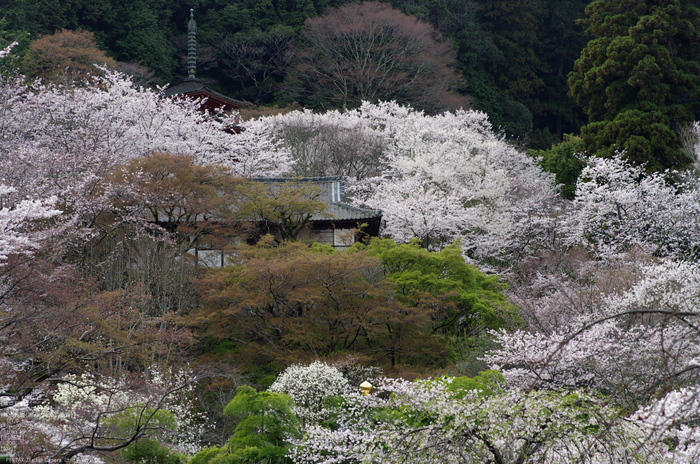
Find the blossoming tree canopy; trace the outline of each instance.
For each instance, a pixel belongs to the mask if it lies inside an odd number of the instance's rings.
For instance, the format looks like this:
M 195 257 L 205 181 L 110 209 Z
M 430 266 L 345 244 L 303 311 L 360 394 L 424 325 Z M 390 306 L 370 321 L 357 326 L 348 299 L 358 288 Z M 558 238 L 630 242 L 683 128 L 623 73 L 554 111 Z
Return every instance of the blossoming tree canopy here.
M 0 111 L 2 115 L 11 115 L 0 122 L 4 137 L 0 141 L 0 163 L 5 183 L 19 189 L 21 195 L 51 193 L 67 198 L 88 191 L 95 181 L 113 166 L 154 151 L 193 156 L 198 164 L 224 164 L 240 176 L 282 175 L 290 170 L 290 159 L 286 152 L 262 132 L 255 121 L 241 134 L 232 134 L 222 130 L 232 121 L 215 119 L 199 111 L 198 102 L 185 99 L 165 99 L 152 90 L 137 88 L 124 76 L 115 72 L 106 72 L 104 77 L 97 78 L 93 85 L 75 88 L 36 84 L 28 85 L 20 80 L 3 78 Z
M 539 241 L 545 240 L 553 224 L 552 211 L 557 201 L 557 192 L 551 175 L 544 172 L 533 158 L 517 150 L 492 129 L 486 114 L 474 111 L 459 111 L 430 116 L 394 102 L 365 103 L 357 109 L 344 112 L 331 111 L 321 114 L 299 111 L 260 120 L 285 142 L 295 158 L 295 169 L 310 170 L 328 175 L 343 165 L 352 181 L 348 191 L 358 205 L 382 210 L 386 226 L 383 233 L 402 243 L 418 237 L 426 248 L 438 250 L 460 238 L 466 255 L 477 261 L 502 258 L 507 261 L 531 253 Z M 322 156 L 321 152 L 330 154 L 348 133 L 372 157 L 355 156 L 353 165 L 340 156 Z M 330 136 L 326 128 L 333 128 Z

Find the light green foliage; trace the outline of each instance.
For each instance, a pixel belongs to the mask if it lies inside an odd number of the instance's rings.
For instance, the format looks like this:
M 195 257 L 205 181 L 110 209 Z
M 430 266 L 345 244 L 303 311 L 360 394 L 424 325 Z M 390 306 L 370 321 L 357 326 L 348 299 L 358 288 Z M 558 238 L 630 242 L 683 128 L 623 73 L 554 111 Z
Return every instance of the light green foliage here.
M 118 452 L 121 457 L 128 462 L 133 463 L 164 464 L 184 464 L 186 461 L 183 455 L 175 452 L 162 443 L 172 440 L 172 435 L 177 429 L 177 421 L 173 414 L 165 410 L 155 410 L 150 407 L 129 408 L 109 418 L 108 422 L 110 426 L 114 428 L 116 436 L 128 436 L 136 434 L 140 429 L 144 429 L 146 438 L 138 440 Z M 152 415 L 147 427 L 143 428 L 144 419 Z
M 507 382 L 504 375 L 500 371 L 492 370 L 486 370 L 473 377 L 466 376 L 456 377 L 451 377 L 447 376 L 435 379 L 421 380 L 415 382 L 423 388 L 431 388 L 444 389 L 450 396 L 451 400 L 459 401 L 457 400 L 474 401 L 479 400 L 494 396 L 506 394 Z
M 109 422 L 111 426 L 118 430 L 122 430 L 128 433 L 132 433 L 142 427 L 146 418 L 151 417 L 148 426 L 169 431 L 175 431 L 177 427 L 177 421 L 173 414 L 165 410 L 155 410 L 154 408 L 146 406 L 142 407 L 138 405 L 127 409 L 122 412 L 114 415 L 110 417 Z
M 569 78 L 570 91 L 585 108 L 590 123 L 581 129 L 585 149 L 596 156 L 609 157 L 617 150 L 624 150 L 626 158 L 637 164 L 647 163 L 647 170 L 654 171 L 683 166 L 687 161 L 679 150 L 680 142 L 675 130 L 694 119 L 700 88 L 700 2 L 673 0 L 650 2 L 640 2 L 633 0 L 598 0 L 587 6 L 586 33 L 591 39 L 577 61 Z
M 226 446 L 208 448 L 200 452 L 192 459 L 191 464 L 258 463 L 275 464 L 292 463 L 286 456 L 290 439 L 299 437 L 298 422 L 291 410 L 295 403 L 288 395 L 269 392 L 256 392 L 252 387 L 243 386 L 225 408 L 224 414 L 241 420 Z
M 443 359 L 445 342 L 439 337 L 432 336 L 429 330 L 433 309 L 404 304 L 396 298 L 393 282 L 389 282 L 379 259 L 364 252 L 345 252 L 331 253 L 312 251 L 304 244 L 297 242 L 283 242 L 278 246 L 271 246 L 269 239 L 262 246 L 237 248 L 246 265 L 237 265 L 210 273 L 201 283 L 205 306 L 195 317 L 201 329 L 214 337 L 244 340 L 238 359 L 244 364 L 282 360 L 286 365 L 308 357 L 329 356 L 349 351 L 370 356 L 377 361 L 388 356 L 393 364 L 407 361 L 433 364 Z
M 493 370 L 481 371 L 477 376 L 472 378 L 468 377 L 455 377 L 447 387 L 450 391 L 455 392 L 455 399 L 463 399 L 469 391 L 477 391 L 480 397 L 498 394 L 502 394 L 506 385 L 506 380 L 501 372 Z
M 370 256 L 374 256 L 380 259 L 386 271 L 388 279 L 395 284 L 398 297 L 404 304 L 423 308 L 434 312 L 432 332 L 459 335 L 475 335 L 484 328 L 501 328 L 517 322 L 516 310 L 507 300 L 503 293 L 507 287 L 496 275 L 487 276 L 475 267 L 467 264 L 461 252 L 459 242 L 451 245 L 438 252 L 432 252 L 420 247 L 416 241 L 407 244 L 397 245 L 392 239 L 376 239 L 366 246 L 357 244 L 358 248 L 366 248 Z
M 138 464 L 184 464 L 187 462 L 185 456 L 179 454 L 172 451 L 165 446 L 154 440 L 141 440 L 129 446 L 120 452 L 121 457 L 128 462 Z

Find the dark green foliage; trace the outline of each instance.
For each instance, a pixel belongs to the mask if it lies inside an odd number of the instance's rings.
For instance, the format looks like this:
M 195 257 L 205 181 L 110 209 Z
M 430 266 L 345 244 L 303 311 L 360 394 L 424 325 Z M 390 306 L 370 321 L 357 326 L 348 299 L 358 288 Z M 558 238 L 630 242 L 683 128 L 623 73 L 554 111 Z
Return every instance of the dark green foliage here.
M 287 72 L 295 57 L 296 34 L 290 26 L 275 25 L 265 32 L 259 29 L 224 36 L 216 45 L 221 67 L 225 76 L 233 83 L 237 84 L 230 96 L 238 99 L 260 103 L 268 103 L 273 100 Z
M 493 0 L 478 2 L 479 20 L 483 35 L 491 41 L 497 50 L 496 58 L 487 63 L 486 70 L 498 90 L 495 101 L 491 102 L 491 109 L 487 106 L 480 107 L 492 116 L 493 125 L 503 129 L 507 135 L 524 141 L 532 131 L 533 113 L 541 113 L 541 103 L 535 98 L 535 93 L 544 86 L 537 72 L 540 62 L 537 55 L 538 39 L 537 34 L 544 14 L 544 10 L 540 0 Z
M 299 87 L 293 82 L 287 82 L 282 93 L 282 86 L 295 59 L 306 20 L 324 14 L 328 8 L 351 3 L 347 0 L 173 0 L 169 1 L 69 0 L 0 0 L 1 30 L 11 32 L 10 41 L 27 36 L 34 38 L 66 28 L 72 30 L 81 29 L 94 32 L 99 46 L 111 57 L 121 62 L 139 63 L 155 71 L 161 83 L 183 79 L 186 75 L 186 30 L 191 7 L 197 23 L 198 57 L 197 77 L 234 98 L 265 104 L 287 104 Z M 466 79 L 462 91 L 471 97 L 473 108 L 487 112 L 494 127 L 522 141 L 532 140 L 531 147 L 544 148 L 563 133 L 579 131 L 581 115 L 579 108 L 566 93 L 566 76 L 584 44 L 582 28 L 574 25 L 575 19 L 581 17 L 586 0 L 524 0 L 512 1 L 478 0 L 474 2 L 459 0 L 391 0 L 391 4 L 405 13 L 430 23 L 455 45 L 457 71 Z M 320 108 L 332 107 L 324 96 L 306 96 L 310 103 Z M 252 47 L 246 52 L 228 47 L 230 43 Z M 14 53 L 22 55 L 27 45 L 21 43 Z M 555 134 L 550 139 L 541 133 Z
M 503 131 L 509 136 L 524 140 L 532 130 L 532 112 L 518 100 L 514 100 L 508 95 L 502 83 L 497 80 L 499 74 L 498 65 L 504 63 L 504 55 L 495 42 L 495 36 L 487 32 L 488 24 L 481 15 L 479 4 L 460 0 L 395 0 L 391 2 L 405 13 L 429 22 L 454 43 L 457 56 L 456 60 L 459 70 L 465 78 L 466 84 L 463 91 L 474 99 L 473 108 L 486 112 L 495 128 Z
M 18 44 L 14 47 L 9 55 L 0 60 L 0 75 L 11 75 L 15 73 L 19 66 L 20 56 L 27 52 L 30 42 L 30 36 L 28 32 L 23 30 L 11 29 L 7 18 L 0 16 L 0 50 L 8 46 L 12 43 L 17 42 Z
M 646 163 L 647 170 L 654 171 L 684 166 L 687 162 L 680 150 L 680 141 L 674 129 L 684 126 L 697 117 L 700 86 L 700 2 L 673 0 L 642 2 L 630 0 L 597 0 L 586 8 L 587 18 L 583 23 L 591 40 L 583 51 L 569 79 L 572 93 L 585 108 L 590 123 L 581 129 L 584 146 L 591 155 L 610 157 L 617 150 L 624 150 L 626 158 L 638 164 Z
M 553 140 L 561 142 L 564 132 L 578 132 L 584 116 L 583 112 L 570 95 L 567 80 L 568 75 L 573 69 L 574 62 L 579 56 L 586 43 L 586 38 L 582 26 L 575 23 L 584 16 L 584 10 L 590 0 L 543 0 L 545 12 L 538 35 L 537 55 L 539 59 L 537 74 L 544 85 L 534 94 L 538 101 L 539 111 L 534 112 L 534 125 L 537 129 L 546 130 L 553 135 Z M 529 145 L 534 148 L 549 148 L 551 141 L 549 145 Z
M 100 47 L 106 50 L 111 57 L 121 61 L 131 61 L 138 62 L 152 69 L 165 82 L 171 79 L 176 65 L 174 48 L 170 41 L 173 30 L 170 23 L 173 12 L 168 2 L 150 2 L 146 0 L 123 2 L 112 0 L 18 0 L 9 2 L 5 17 L 12 29 L 23 29 L 30 33 L 34 38 L 64 29 L 74 30 L 83 29 L 94 32 Z
M 497 48 L 498 54 L 487 66 L 488 73 L 499 91 L 497 105 L 492 105 L 493 113 L 486 108 L 479 108 L 487 111 L 497 127 L 503 127 L 507 134 L 529 141 L 529 146 L 542 148 L 543 131 L 560 138 L 564 131 L 577 131 L 580 124 L 581 113 L 576 104 L 567 94 L 566 77 L 585 42 L 582 28 L 575 25 L 575 20 L 582 17 L 587 0 L 521 0 L 515 1 L 493 0 L 478 0 L 480 27 Z M 534 128 L 536 134 L 530 135 Z
M 116 0 L 1 0 L 0 5 L 0 19 L 4 19 L 8 25 L 6 30 L 30 32 L 33 38 L 63 29 L 83 29 L 95 32 L 99 44 L 113 58 L 120 61 L 141 63 L 154 70 L 163 83 L 175 78 L 177 62 L 175 42 L 185 37 L 190 8 L 194 8 L 198 27 L 198 43 L 200 51 L 219 42 L 224 34 L 246 33 L 256 29 L 265 32 L 275 27 L 289 26 L 298 34 L 306 18 L 318 15 L 325 7 L 342 4 L 343 0 L 300 0 L 292 2 L 272 0 L 189 0 L 158 1 L 138 0 L 127 2 Z M 211 73 L 216 80 L 226 81 L 226 77 L 216 70 Z M 233 86 L 225 81 L 224 86 Z
M 493 64 L 492 71 L 495 76 L 498 85 L 508 98 L 517 100 L 528 105 L 533 112 L 539 112 L 538 102 L 531 98 L 536 91 L 542 87 L 543 83 L 537 75 L 536 70 L 539 66 L 539 59 L 536 53 L 539 41 L 537 33 L 540 28 L 545 11 L 541 0 L 492 0 L 479 2 L 479 11 L 484 30 L 497 47 L 502 58 Z
M 77 29 L 82 25 L 81 20 L 84 16 L 91 15 L 92 11 L 101 9 L 109 4 L 109 0 L 97 0 L 93 1 L 79 0 L 3 0 L 0 4 L 0 13 L 11 24 L 12 28 L 19 28 L 29 31 L 33 34 L 49 34 L 61 29 Z
M 206 79 L 232 97 L 265 104 L 279 102 L 279 88 L 287 73 L 287 68 L 295 53 L 292 46 L 297 42 L 307 18 L 318 16 L 328 7 L 348 3 L 343 0 L 301 0 L 289 1 L 267 0 L 201 0 L 196 4 L 177 9 L 173 19 L 180 38 L 184 37 L 190 7 L 194 8 L 198 26 L 199 60 L 203 59 L 203 53 L 209 46 L 211 65 L 208 69 L 198 69 L 197 76 Z M 238 53 L 236 45 L 243 44 L 253 47 L 247 52 Z M 179 75 L 185 77 L 184 59 L 181 60 Z M 182 59 L 186 52 L 181 50 Z
M 111 10 L 111 14 L 104 19 L 107 27 L 97 34 L 98 38 L 117 60 L 126 62 L 135 61 L 147 66 L 166 82 L 172 79 L 176 66 L 175 49 L 169 39 L 168 25 L 172 12 L 162 8 L 154 8 L 148 0 L 139 0 L 121 4 L 115 4 Z
M 472 2 L 457 0 L 393 0 L 392 4 L 408 14 L 430 22 L 456 45 L 458 67 L 467 81 L 465 92 L 475 99 L 474 108 L 486 112 L 495 127 L 535 148 L 546 148 L 566 132 L 577 132 L 582 122 L 582 112 L 574 100 L 568 96 L 567 76 L 586 42 L 582 27 L 575 25 L 576 20 L 583 17 L 587 0 L 531 0 L 509 1 L 479 0 Z M 554 134 L 542 145 L 543 135 L 530 135 L 533 130 L 538 134 L 545 133 Z
M 564 141 L 548 150 L 539 150 L 533 151 L 533 155 L 542 157 L 541 165 L 547 171 L 555 174 L 556 183 L 562 185 L 561 195 L 567 199 L 573 199 L 577 180 L 585 164 L 584 160 L 575 155 L 584 152 L 583 142 L 580 137 L 577 137 L 570 134 L 564 134 Z

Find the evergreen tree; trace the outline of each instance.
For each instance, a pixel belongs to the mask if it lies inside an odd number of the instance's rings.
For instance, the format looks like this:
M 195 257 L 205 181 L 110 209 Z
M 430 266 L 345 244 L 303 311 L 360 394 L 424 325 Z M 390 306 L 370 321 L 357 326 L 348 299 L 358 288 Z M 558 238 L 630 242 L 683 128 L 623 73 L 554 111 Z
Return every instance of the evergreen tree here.
M 700 89 L 700 1 L 660 0 L 641 2 L 634 0 L 596 0 L 586 8 L 588 18 L 582 21 L 590 40 L 574 67 L 569 79 L 572 95 L 584 106 L 590 123 L 581 130 L 586 151 L 597 156 L 610 157 L 616 150 L 625 152 L 626 159 L 639 164 L 645 163 L 649 171 L 681 166 L 686 162 L 679 148 L 680 142 L 675 130 L 693 120 L 698 110 L 698 93 Z

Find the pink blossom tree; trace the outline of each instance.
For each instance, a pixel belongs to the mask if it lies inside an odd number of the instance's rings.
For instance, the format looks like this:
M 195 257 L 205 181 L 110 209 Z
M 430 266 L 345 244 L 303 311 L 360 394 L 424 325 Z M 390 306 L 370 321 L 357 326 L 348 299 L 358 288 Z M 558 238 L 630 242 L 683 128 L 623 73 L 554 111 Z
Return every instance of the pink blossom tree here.
M 80 219 L 89 226 L 90 218 L 107 207 L 106 200 L 100 193 L 101 182 L 105 175 L 116 166 L 156 151 L 192 156 L 198 164 L 217 164 L 227 166 L 238 176 L 281 175 L 290 171 L 291 161 L 286 151 L 263 131 L 259 123 L 251 122 L 241 134 L 235 134 L 223 130 L 234 123 L 235 116 L 227 116 L 221 119 L 199 112 L 199 102 L 183 99 L 166 99 L 153 91 L 133 86 L 130 80 L 118 73 L 105 71 L 105 77 L 96 77 L 91 85 L 75 88 L 37 84 L 29 85 L 18 79 L 3 79 L 0 83 L 0 129 L 3 135 L 0 141 L 0 178 L 5 185 L 14 188 L 21 199 L 37 199 L 55 196 L 71 214 L 65 219 Z
M 47 200 L 22 200 L 15 204 L 12 197 L 16 189 L 0 184 L 0 268 L 10 255 L 30 253 L 39 246 L 39 241 L 46 236 L 37 226 L 37 222 L 53 218 L 61 214 L 59 210 L 54 208 L 56 198 L 51 198 Z
M 529 388 L 567 388 L 586 387 L 601 391 L 632 409 L 645 405 L 656 395 L 670 388 L 697 384 L 700 369 L 699 332 L 697 327 L 700 281 L 700 268 L 696 263 L 670 262 L 644 267 L 642 278 L 627 291 L 607 296 L 600 307 L 592 308 L 550 333 L 519 331 L 511 333 L 501 332 L 494 335 L 501 347 L 487 355 L 486 359 L 493 368 L 502 370 L 511 384 Z
M 700 239 L 698 220 L 700 216 L 700 186 L 695 179 L 672 186 L 668 174 L 657 174 L 645 175 L 642 168 L 633 166 L 617 156 L 611 159 L 591 158 L 587 167 L 583 170 L 576 189 L 576 196 L 569 214 L 562 221 L 562 230 L 566 236 L 566 243 L 584 245 L 600 256 L 610 256 L 637 247 L 655 256 L 687 257 L 695 255 Z
M 419 237 L 427 247 L 440 248 L 460 238 L 466 254 L 476 261 L 517 260 L 532 253 L 539 243 L 545 242 L 552 226 L 557 197 L 552 177 L 541 170 L 534 159 L 518 151 L 493 131 L 484 112 L 465 111 L 429 116 L 389 102 L 377 105 L 364 104 L 360 109 L 370 125 L 383 132 L 389 141 L 387 151 L 389 169 L 372 181 L 359 202 L 383 211 L 386 222 L 385 232 L 401 242 Z

